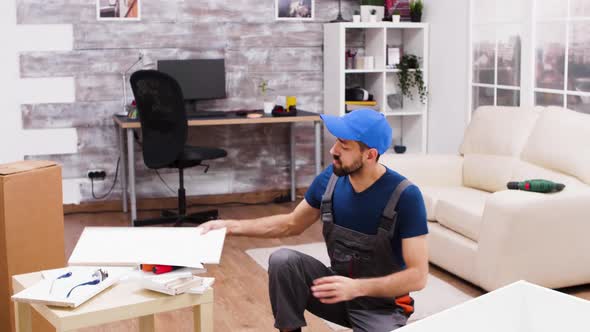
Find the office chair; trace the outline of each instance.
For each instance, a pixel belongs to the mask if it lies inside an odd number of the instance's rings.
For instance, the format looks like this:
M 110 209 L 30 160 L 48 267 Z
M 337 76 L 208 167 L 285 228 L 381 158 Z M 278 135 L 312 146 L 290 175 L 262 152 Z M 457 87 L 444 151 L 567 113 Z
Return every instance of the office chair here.
M 154 70 L 141 70 L 132 74 L 130 78 L 131 87 L 135 98 L 141 126 L 143 156 L 145 165 L 150 169 L 175 168 L 179 170 L 178 213 L 163 212 L 162 217 L 142 220 L 133 221 L 133 226 L 147 226 L 159 224 L 173 224 L 178 227 L 184 222 L 195 223 L 199 224 L 209 220 L 218 219 L 218 210 L 212 210 L 190 214 L 186 214 L 186 198 L 184 184 L 183 169 L 195 166 L 205 166 L 207 171 L 209 165 L 202 165 L 203 161 L 225 157 L 227 153 L 224 149 L 190 146 L 186 145 L 188 126 L 184 101 L 181 89 L 176 80 L 167 74 Z

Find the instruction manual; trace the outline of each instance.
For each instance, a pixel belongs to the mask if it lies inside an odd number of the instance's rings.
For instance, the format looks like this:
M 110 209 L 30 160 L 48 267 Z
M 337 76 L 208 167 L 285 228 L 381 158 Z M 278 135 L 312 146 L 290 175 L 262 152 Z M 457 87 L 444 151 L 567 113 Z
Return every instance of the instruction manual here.
M 57 306 L 74 308 L 87 301 L 112 285 L 125 275 L 131 272 L 134 268 L 128 267 L 96 266 L 71 266 L 66 268 L 42 271 L 43 279 L 32 286 L 12 296 L 12 299 L 17 302 L 34 303 Z

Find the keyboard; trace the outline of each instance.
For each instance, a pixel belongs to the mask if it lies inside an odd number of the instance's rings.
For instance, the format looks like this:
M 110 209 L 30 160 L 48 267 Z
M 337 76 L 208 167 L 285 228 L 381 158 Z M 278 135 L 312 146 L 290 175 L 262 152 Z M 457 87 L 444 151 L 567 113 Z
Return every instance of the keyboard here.
M 227 113 L 222 111 L 199 111 L 195 112 L 191 112 L 187 114 L 188 119 L 205 118 L 222 118 L 227 116 Z

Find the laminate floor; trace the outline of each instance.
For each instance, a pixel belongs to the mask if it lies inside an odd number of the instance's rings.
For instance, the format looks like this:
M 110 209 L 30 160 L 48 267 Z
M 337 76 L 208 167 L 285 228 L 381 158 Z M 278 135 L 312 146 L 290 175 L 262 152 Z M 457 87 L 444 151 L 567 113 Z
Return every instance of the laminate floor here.
M 300 236 L 281 239 L 258 239 L 242 237 L 227 237 L 220 266 L 208 266 L 208 275 L 216 277 L 214 312 L 215 316 L 214 327 L 215 331 L 238 331 L 251 332 L 276 331 L 273 327 L 274 322 L 268 296 L 268 279 L 265 271 L 261 268 L 245 253 L 246 249 L 287 245 L 293 245 L 321 241 L 321 223 L 317 222 Z M 65 218 L 66 257 L 69 257 L 84 227 L 89 226 L 129 226 L 128 215 L 123 213 L 88 213 L 86 214 L 69 214 Z M 220 217 L 228 219 L 246 219 L 291 212 L 296 203 L 241 206 L 219 206 Z M 156 317 L 156 329 L 160 331 L 192 331 L 192 317 L 190 309 L 161 314 Z M 464 292 L 474 296 L 484 294 L 481 289 L 431 264 L 430 273 L 456 286 Z M 138 320 L 129 320 L 80 330 L 86 332 L 111 332 L 138 331 Z M 310 332 L 333 332 L 318 317 L 305 313 L 308 325 L 303 331 Z M 569 294 L 590 300 L 590 284 L 562 290 Z M 140 217 L 156 216 L 153 212 L 140 213 Z

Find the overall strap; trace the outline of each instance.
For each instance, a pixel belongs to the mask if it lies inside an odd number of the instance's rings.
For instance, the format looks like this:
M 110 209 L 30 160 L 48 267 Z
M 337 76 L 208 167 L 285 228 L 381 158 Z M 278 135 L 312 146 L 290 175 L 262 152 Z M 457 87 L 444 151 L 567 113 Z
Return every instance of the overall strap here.
M 332 199 L 335 186 L 336 183 L 339 177 L 334 174 L 332 174 L 329 181 L 325 191 L 322 197 L 320 210 L 321 209 L 322 214 L 332 213 Z
M 399 183 L 392 193 L 388 202 L 382 214 L 382 221 L 380 227 L 384 228 L 388 233 L 392 237 L 395 230 L 396 221 L 394 217 L 396 212 L 395 213 L 395 209 L 404 190 L 412 184 L 409 180 L 405 179 L 400 183 Z

